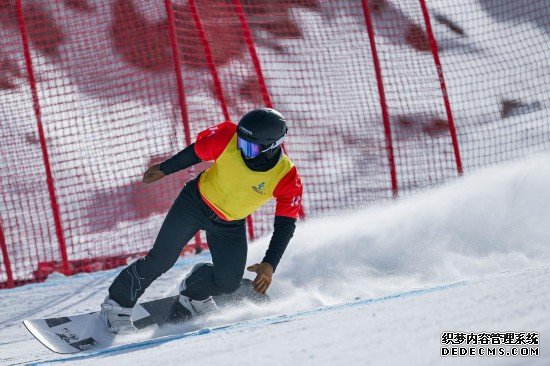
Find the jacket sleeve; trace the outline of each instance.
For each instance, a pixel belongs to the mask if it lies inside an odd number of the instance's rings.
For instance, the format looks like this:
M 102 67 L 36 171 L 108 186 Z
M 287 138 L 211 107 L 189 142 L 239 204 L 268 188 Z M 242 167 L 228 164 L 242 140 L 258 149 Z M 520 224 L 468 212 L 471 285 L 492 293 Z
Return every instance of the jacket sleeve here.
M 274 231 L 267 251 L 262 261 L 268 263 L 276 270 L 279 262 L 287 246 L 294 234 L 296 219 L 283 216 L 275 216 Z
M 302 185 L 300 176 L 295 166 L 281 179 L 274 191 L 274 196 L 277 202 L 276 209 L 273 234 L 267 251 L 264 257 L 263 262 L 269 263 L 275 271 L 294 233 L 297 219 L 302 211 L 301 209 L 302 191 Z
M 301 178 L 295 166 L 280 180 L 276 187 L 273 194 L 276 199 L 276 216 L 283 216 L 296 219 L 300 216 L 302 201 L 302 185 Z
M 194 144 L 191 144 L 181 151 L 169 159 L 168 159 L 160 164 L 160 170 L 166 175 L 185 169 L 198 163 L 202 161 L 196 154 Z

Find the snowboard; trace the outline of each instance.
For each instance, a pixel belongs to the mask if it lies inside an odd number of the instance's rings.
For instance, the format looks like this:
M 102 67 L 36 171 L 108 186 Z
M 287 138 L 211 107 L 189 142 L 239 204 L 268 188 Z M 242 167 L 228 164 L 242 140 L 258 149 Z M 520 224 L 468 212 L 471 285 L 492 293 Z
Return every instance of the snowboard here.
M 124 341 L 117 341 L 116 338 L 128 338 L 131 344 L 132 335 L 116 335 L 108 332 L 103 321 L 99 318 L 99 311 L 96 312 L 42 319 L 36 319 L 24 320 L 24 325 L 33 336 L 46 347 L 54 352 L 64 354 L 72 354 L 84 351 L 94 351 L 124 344 Z M 178 296 L 171 296 L 137 304 L 134 308 L 132 316 L 133 322 L 138 331 L 146 329 L 162 328 L 167 325 L 180 324 L 192 319 L 192 314 L 178 302 Z M 242 278 L 240 288 L 233 293 L 213 297 L 220 308 L 235 306 L 246 300 L 256 303 L 264 303 L 270 300 L 267 295 L 255 292 L 251 280 Z

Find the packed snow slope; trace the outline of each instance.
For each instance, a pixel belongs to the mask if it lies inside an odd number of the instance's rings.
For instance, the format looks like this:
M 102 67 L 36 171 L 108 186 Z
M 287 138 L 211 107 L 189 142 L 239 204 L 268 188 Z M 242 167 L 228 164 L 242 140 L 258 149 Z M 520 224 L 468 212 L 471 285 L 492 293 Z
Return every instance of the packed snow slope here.
M 387 365 L 398 364 L 537 365 L 550 364 L 550 323 L 548 319 L 550 298 L 550 229 L 550 155 L 546 154 L 497 166 L 397 201 L 358 211 L 336 213 L 331 216 L 310 219 L 300 224 L 275 276 L 270 293 L 274 301 L 264 308 L 248 304 L 195 323 L 163 330 L 169 338 L 165 341 L 75 358 L 52 354 L 29 335 L 21 323 L 23 319 L 97 310 L 117 270 L 67 277 L 57 275 L 42 283 L 0 291 L 0 364 L 18 364 L 52 362 L 97 365 L 150 365 L 161 360 L 166 364 L 187 364 L 244 365 L 261 363 L 269 365 L 304 364 L 319 365 L 358 364 Z M 535 331 L 541 334 L 540 356 L 536 358 L 442 358 L 439 354 L 441 332 L 450 331 Z M 144 300 L 175 292 L 179 282 L 194 263 L 210 259 L 206 254 L 182 259 L 147 291 Z M 266 237 L 252 244 L 249 253 L 249 264 L 261 260 L 270 237 Z M 205 328 L 213 329 L 183 337 L 172 335 Z M 237 323 L 227 328 L 215 328 L 228 323 Z M 135 339 L 144 340 L 148 334 L 140 334 Z

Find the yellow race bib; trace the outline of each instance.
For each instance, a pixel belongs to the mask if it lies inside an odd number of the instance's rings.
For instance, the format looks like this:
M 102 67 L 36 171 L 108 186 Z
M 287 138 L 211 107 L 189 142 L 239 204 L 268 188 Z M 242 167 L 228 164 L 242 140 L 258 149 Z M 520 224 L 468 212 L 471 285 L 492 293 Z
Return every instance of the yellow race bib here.
M 276 165 L 271 169 L 265 172 L 259 172 L 249 169 L 244 162 L 237 145 L 237 135 L 235 134 L 221 154 L 211 167 L 203 172 L 199 180 L 199 190 L 206 203 L 226 220 L 234 220 L 243 219 L 255 211 L 273 197 L 273 193 L 278 183 L 292 168 L 293 164 L 284 153 Z

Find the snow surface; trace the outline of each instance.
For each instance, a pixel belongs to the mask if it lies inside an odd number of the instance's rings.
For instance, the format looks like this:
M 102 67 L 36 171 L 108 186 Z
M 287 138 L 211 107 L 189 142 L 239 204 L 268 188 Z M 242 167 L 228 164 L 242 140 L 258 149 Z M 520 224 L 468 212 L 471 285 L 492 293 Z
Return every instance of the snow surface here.
M 247 304 L 196 323 L 162 330 L 165 341 L 140 344 L 132 348 L 122 347 L 115 352 L 86 355 L 77 359 L 53 354 L 33 339 L 21 323 L 23 319 L 97 310 L 117 270 L 78 275 L 70 278 L 55 274 L 45 282 L 2 291 L 0 295 L 0 363 L 8 365 L 51 362 L 102 365 L 150 365 L 161 360 L 164 364 L 269 365 L 352 365 L 434 364 L 541 365 L 550 363 L 548 310 L 550 297 L 550 255 L 548 223 L 550 219 L 550 155 L 544 154 L 486 169 L 438 188 L 424 191 L 398 201 L 351 212 L 340 212 L 329 217 L 312 218 L 301 224 L 277 271 L 270 293 L 274 301 L 265 308 Z M 442 358 L 439 354 L 441 332 L 450 331 L 535 331 L 541 334 L 540 356 L 536 358 Z M 173 293 L 192 264 L 209 259 L 208 253 L 181 260 L 148 290 L 143 300 Z M 261 259 L 269 238 L 263 238 L 251 245 L 249 264 Z M 186 337 L 180 333 L 198 330 Z M 134 336 L 144 341 L 148 334 Z

